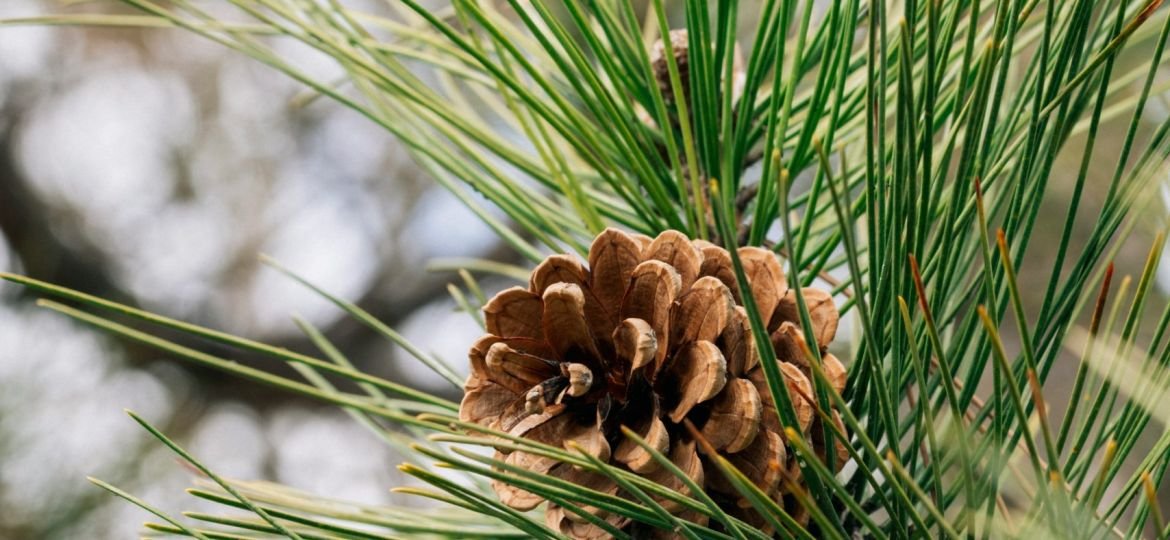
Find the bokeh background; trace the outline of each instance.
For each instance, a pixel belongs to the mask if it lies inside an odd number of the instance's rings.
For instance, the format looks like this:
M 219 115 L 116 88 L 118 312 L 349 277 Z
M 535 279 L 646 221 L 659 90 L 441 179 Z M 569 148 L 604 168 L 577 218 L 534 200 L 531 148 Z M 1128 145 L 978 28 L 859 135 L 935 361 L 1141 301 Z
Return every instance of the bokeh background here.
M 295 82 L 243 56 L 179 31 L 155 30 L 2 27 L 0 35 L 0 270 L 25 274 L 280 346 L 311 350 L 289 317 L 295 313 L 320 327 L 364 369 L 457 398 L 447 384 L 318 297 L 257 261 L 265 253 L 333 292 L 358 303 L 427 351 L 459 363 L 478 327 L 451 302 L 445 286 L 459 277 L 426 269 L 435 259 L 457 255 L 512 260 L 489 230 L 451 196 L 419 173 L 395 140 L 358 115 L 324 100 L 296 105 L 302 89 Z M 8 284 L 0 285 L 0 539 L 134 538 L 147 515 L 84 481 L 87 474 L 105 479 L 172 511 L 200 506 L 182 493 L 192 476 L 122 411 L 137 411 L 228 477 L 271 479 L 322 494 L 374 503 L 390 501 L 389 487 L 406 482 L 393 467 L 403 459 L 337 409 L 163 357 L 155 350 L 129 346 L 33 306 L 32 297 Z M 59 1 L 3 0 L 0 19 L 62 11 Z M 296 48 L 288 50 L 327 78 L 338 76 L 328 63 Z
M 0 270 L 21 273 L 280 346 L 310 351 L 289 316 L 295 313 L 319 326 L 364 369 L 456 398 L 451 387 L 316 296 L 260 264 L 256 255 L 264 252 L 340 296 L 355 301 L 426 350 L 460 365 L 477 326 L 449 300 L 445 286 L 459 278 L 448 272 L 430 272 L 427 265 L 446 257 L 480 257 L 519 262 L 476 218 L 416 169 L 395 140 L 356 114 L 325 100 L 305 100 L 298 84 L 251 60 L 181 31 L 48 27 L 0 27 Z M 339 410 L 169 359 L 153 350 L 129 346 L 33 306 L 32 297 L 12 285 L 0 285 L 0 539 L 134 538 L 146 514 L 86 483 L 87 474 L 108 480 L 170 511 L 200 507 L 183 492 L 191 473 L 121 411 L 127 407 L 145 416 L 226 477 L 272 479 L 320 494 L 372 503 L 391 502 L 390 487 L 408 482 L 393 469 L 401 459 Z M 1118 262 L 1119 272 L 1138 273 L 1165 206 L 1157 201 L 1151 227 L 1140 227 Z M 1054 180 L 1049 216 L 1058 231 L 1077 163 L 1069 159 L 1067 177 Z M 0 19 L 58 12 L 56 2 L 2 0 Z M 289 43 L 288 52 L 327 80 L 340 74 L 327 61 Z M 1047 270 L 1045 244 L 1038 238 L 1032 259 Z M 1165 118 L 1165 106 L 1158 101 L 1149 112 L 1152 122 Z M 1170 275 L 1161 273 L 1158 302 L 1164 302 Z M 1101 178 L 1111 173 L 1112 162 L 1097 160 Z M 1104 187 L 1091 181 L 1087 207 Z M 1121 138 L 1102 137 L 1107 152 Z

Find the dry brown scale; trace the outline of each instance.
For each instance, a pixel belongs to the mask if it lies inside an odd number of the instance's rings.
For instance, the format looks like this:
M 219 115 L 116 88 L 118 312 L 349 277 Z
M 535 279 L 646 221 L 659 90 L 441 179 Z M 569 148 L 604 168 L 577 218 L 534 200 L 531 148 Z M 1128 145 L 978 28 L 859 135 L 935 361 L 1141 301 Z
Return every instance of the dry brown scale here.
M 686 427 L 688 422 L 717 450 L 796 516 L 803 514 L 787 494 L 800 480 L 793 453 L 789 452 L 765 379 L 727 250 L 707 242 L 692 241 L 677 231 L 666 231 L 654 239 L 608 228 L 595 239 L 589 253 L 588 268 L 572 255 L 552 255 L 533 270 L 528 288 L 516 287 L 499 292 L 484 308 L 487 332 L 470 349 L 471 370 L 460 412 L 461 419 L 538 442 L 568 448 L 574 442 L 600 459 L 687 494 L 686 486 L 619 431 L 627 425 L 670 459 L 733 515 L 763 525 L 713 465 Z M 761 315 L 768 326 L 805 439 L 817 444 L 817 422 L 808 399 L 812 392 L 795 299 L 776 256 L 765 248 L 743 247 L 738 250 Z M 835 335 L 839 316 L 829 293 L 817 288 L 803 288 L 825 369 L 838 393 L 844 390 L 847 373 L 839 360 L 824 350 Z M 520 451 L 498 451 L 498 460 L 609 494 L 625 496 L 611 479 L 554 460 Z M 605 530 L 550 502 L 546 510 L 547 525 L 573 538 L 607 538 Z M 502 502 L 519 510 L 531 510 L 543 502 L 542 498 L 498 481 L 494 486 Z M 706 516 L 685 512 L 677 504 L 663 500 L 665 508 L 685 519 L 706 524 Z M 618 528 L 630 527 L 629 520 L 591 507 L 591 512 Z M 836 463 L 839 468 L 849 457 L 838 443 Z M 793 483 L 780 481 L 786 473 Z

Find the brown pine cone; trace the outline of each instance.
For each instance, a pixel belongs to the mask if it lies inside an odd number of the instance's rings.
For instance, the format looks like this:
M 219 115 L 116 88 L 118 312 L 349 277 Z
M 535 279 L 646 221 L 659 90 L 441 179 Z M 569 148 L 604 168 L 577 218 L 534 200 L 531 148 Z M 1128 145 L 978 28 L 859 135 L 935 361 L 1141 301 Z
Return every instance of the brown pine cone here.
M 673 54 L 682 85 L 683 92 L 688 104 L 690 103 L 689 64 L 689 35 L 687 29 L 676 29 L 669 32 L 670 49 Z M 666 101 L 674 102 L 675 98 L 669 72 L 667 56 L 667 48 L 664 40 L 660 38 L 653 43 L 650 50 L 650 60 L 656 81 Z M 731 59 L 733 63 L 732 70 L 732 102 L 737 102 L 742 95 L 746 81 L 745 63 L 742 51 L 737 43 L 734 47 Z
M 665 40 L 660 38 L 651 45 L 649 56 L 655 82 L 659 88 L 665 102 L 669 105 L 677 105 L 669 70 Z M 689 42 L 687 29 L 676 29 L 669 32 L 670 45 L 679 73 L 681 86 L 688 108 L 691 103 L 690 94 Z M 731 55 L 732 69 L 731 91 L 733 107 L 737 107 L 746 85 L 746 72 L 744 56 L 738 42 L 734 47 Z M 636 102 L 634 109 L 638 120 L 651 127 L 657 127 L 657 123 L 652 114 Z M 678 119 L 672 116 L 671 123 L 673 128 L 678 129 Z M 660 149 L 665 153 L 665 148 Z
M 588 269 L 572 256 L 552 255 L 533 270 L 528 288 L 516 287 L 499 292 L 484 308 L 487 332 L 470 350 L 471 369 L 460 411 L 461 419 L 549 445 L 579 444 L 599 459 L 686 493 L 685 485 L 619 432 L 622 424 L 633 429 L 736 515 L 748 516 L 747 505 L 708 460 L 684 424 L 690 421 L 704 439 L 779 502 L 788 492 L 782 476 L 799 473 L 784 437 L 766 382 L 727 250 L 707 242 L 693 242 L 677 231 L 666 231 L 655 239 L 608 229 L 596 238 L 589 253 Z M 820 445 L 810 402 L 812 391 L 795 300 L 776 256 L 763 248 L 747 247 L 738 250 L 763 319 L 768 327 L 805 439 Z M 619 496 L 618 485 L 604 476 L 523 451 L 499 452 L 496 457 L 510 464 Z M 819 347 L 823 352 L 836 333 L 838 314 L 828 291 L 807 287 L 804 291 Z M 550 502 L 545 513 L 549 526 L 573 538 L 604 538 L 606 531 Z M 515 509 L 530 510 L 544 501 L 531 493 L 499 482 L 493 484 L 502 501 Z M 822 363 L 838 392 L 844 391 L 846 372 L 840 361 L 825 352 Z M 706 524 L 706 518 L 665 500 L 659 502 L 682 518 Z M 592 507 L 590 511 L 619 529 L 631 525 L 627 520 Z M 849 456 L 838 440 L 836 465 L 841 467 Z

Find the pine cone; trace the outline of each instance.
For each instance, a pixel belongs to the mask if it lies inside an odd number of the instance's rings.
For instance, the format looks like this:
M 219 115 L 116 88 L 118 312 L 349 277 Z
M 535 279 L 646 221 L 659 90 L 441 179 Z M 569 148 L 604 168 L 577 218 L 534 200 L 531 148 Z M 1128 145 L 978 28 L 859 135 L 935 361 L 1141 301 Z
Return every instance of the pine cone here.
M 587 268 L 571 256 L 554 254 L 535 268 L 527 288 L 516 287 L 499 292 L 484 308 L 487 333 L 470 350 L 471 371 L 459 413 L 462 419 L 555 447 L 575 442 L 600 459 L 687 494 L 687 488 L 640 447 L 620 434 L 620 426 L 628 426 L 669 458 L 731 513 L 755 521 L 746 503 L 711 464 L 686 426 L 688 422 L 718 451 L 779 502 L 788 494 L 784 474 L 798 482 L 799 469 L 786 446 L 727 250 L 668 230 L 655 239 L 608 229 L 593 241 Z M 738 250 L 760 312 L 768 327 L 802 431 L 823 456 L 810 399 L 812 390 L 795 301 L 776 256 L 763 248 L 746 247 Z M 523 451 L 499 452 L 496 457 L 510 464 L 607 493 L 621 495 L 616 484 L 604 476 Z M 823 351 L 837 332 L 838 314 L 828 291 L 808 287 L 802 290 L 810 311 L 818 347 Z M 604 538 L 605 530 L 550 502 L 545 513 L 549 526 L 573 538 Z M 502 501 L 515 509 L 530 510 L 543 502 L 540 497 L 498 481 L 494 486 Z M 822 362 L 837 392 L 844 391 L 846 372 L 840 361 L 825 352 Z M 682 518 L 705 524 L 707 519 L 666 500 L 659 502 Z M 618 528 L 630 526 L 629 521 L 596 508 L 588 510 Z M 838 469 L 849 458 L 840 440 L 835 451 Z
M 689 35 L 687 29 L 676 29 L 669 32 L 670 45 L 678 70 L 683 91 L 688 104 L 690 103 L 689 64 Z M 652 44 L 650 52 L 650 60 L 656 81 L 665 99 L 669 102 L 674 102 L 675 98 L 669 72 L 668 61 L 666 57 L 667 50 L 664 40 L 660 38 Z M 732 97 L 733 103 L 738 101 L 742 94 L 746 83 L 746 74 L 744 56 L 737 42 L 734 47 L 731 59 L 733 63 L 732 70 Z

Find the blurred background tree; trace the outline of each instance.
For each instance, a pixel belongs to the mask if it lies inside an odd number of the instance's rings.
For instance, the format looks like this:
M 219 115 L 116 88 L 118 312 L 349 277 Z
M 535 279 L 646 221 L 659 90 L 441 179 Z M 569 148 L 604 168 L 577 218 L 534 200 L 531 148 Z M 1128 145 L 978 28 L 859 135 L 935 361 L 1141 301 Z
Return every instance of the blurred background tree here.
M 380 317 L 426 349 L 458 359 L 478 329 L 469 318 L 456 312 L 445 288 L 452 274 L 426 271 L 428 260 L 458 255 L 508 259 L 493 234 L 446 192 L 420 174 L 393 138 L 355 113 L 327 101 L 296 104 L 301 86 L 256 62 L 187 34 L 162 29 L 0 28 L 0 271 L 13 271 L 294 349 L 306 344 L 287 314 L 294 312 L 323 328 L 370 372 L 456 397 L 429 372 L 399 370 L 399 354 L 337 309 L 258 262 L 258 253 L 269 253 Z M 165 504 L 180 497 L 189 474 L 121 414 L 123 407 L 138 410 L 238 477 L 266 477 L 310 490 L 377 503 L 389 498 L 388 486 L 406 482 L 392 467 L 400 461 L 339 410 L 209 370 L 167 361 L 156 351 L 114 340 L 19 301 L 20 290 L 3 286 L 0 303 L 0 538 L 128 538 L 138 531 L 142 516 L 83 481 L 87 474 L 114 479 Z M 60 3 L 19 0 L 0 3 L 0 18 L 30 16 Z

